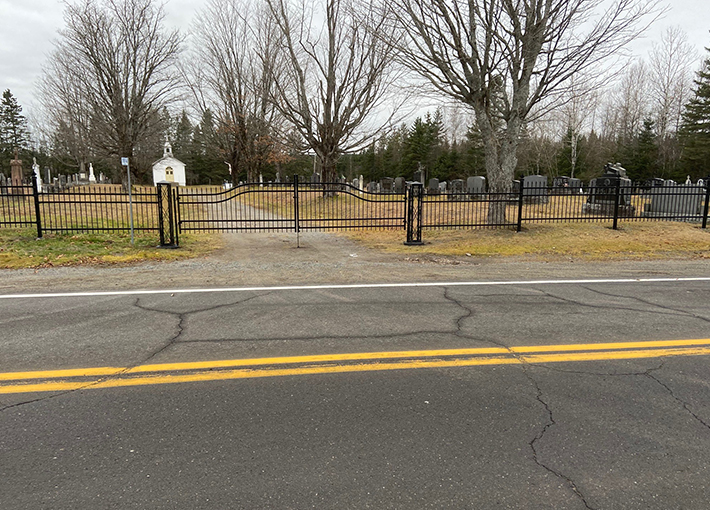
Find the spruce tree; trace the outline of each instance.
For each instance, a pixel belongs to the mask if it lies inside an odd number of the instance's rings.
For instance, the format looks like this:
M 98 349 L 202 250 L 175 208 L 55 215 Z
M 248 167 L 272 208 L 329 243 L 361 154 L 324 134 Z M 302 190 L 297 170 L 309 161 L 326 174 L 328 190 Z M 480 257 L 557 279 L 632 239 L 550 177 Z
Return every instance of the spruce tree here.
M 685 171 L 694 178 L 706 177 L 710 172 L 710 57 L 705 59 L 701 70 L 697 72 L 697 77 L 694 81 L 695 85 L 694 96 L 686 105 L 682 116 L 683 120 L 680 134 L 683 147 L 682 163 Z M 706 49 L 710 52 L 710 48 Z
M 4 156 L 11 155 L 16 147 L 22 151 L 29 150 L 29 134 L 27 126 L 27 121 L 22 114 L 22 108 L 9 89 L 3 91 L 2 100 L 0 103 L 0 149 Z

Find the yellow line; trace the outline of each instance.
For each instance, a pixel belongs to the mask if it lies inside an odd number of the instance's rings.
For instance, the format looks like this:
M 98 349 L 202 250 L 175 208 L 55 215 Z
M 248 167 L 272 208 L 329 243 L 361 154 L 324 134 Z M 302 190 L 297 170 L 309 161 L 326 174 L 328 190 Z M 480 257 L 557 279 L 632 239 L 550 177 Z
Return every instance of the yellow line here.
M 78 377 L 106 376 L 155 372 L 171 372 L 176 371 L 268 365 L 294 364 L 386 359 L 444 357 L 520 353 L 590 351 L 666 347 L 677 347 L 698 345 L 710 345 L 710 339 L 696 339 L 692 340 L 681 340 L 611 343 L 566 344 L 537 346 L 524 346 L 507 348 L 485 348 L 375 352 L 260 358 L 171 363 L 144 365 L 131 368 L 125 367 L 98 367 L 92 368 L 0 373 L 0 381 Z
M 449 368 L 494 365 L 507 365 L 527 363 L 545 363 L 613 360 L 678 356 L 691 356 L 710 355 L 710 347 L 697 347 L 691 348 L 659 349 L 624 351 L 542 354 L 517 357 L 487 357 L 463 359 L 429 361 L 423 360 L 386 363 L 376 363 L 341 365 L 309 366 L 294 368 L 275 369 L 271 368 L 200 372 L 187 374 L 176 374 L 121 378 L 83 382 L 58 381 L 32 384 L 0 385 L 0 394 L 67 391 L 81 389 L 94 389 L 193 382 L 302 375 L 379 371 L 430 368 Z

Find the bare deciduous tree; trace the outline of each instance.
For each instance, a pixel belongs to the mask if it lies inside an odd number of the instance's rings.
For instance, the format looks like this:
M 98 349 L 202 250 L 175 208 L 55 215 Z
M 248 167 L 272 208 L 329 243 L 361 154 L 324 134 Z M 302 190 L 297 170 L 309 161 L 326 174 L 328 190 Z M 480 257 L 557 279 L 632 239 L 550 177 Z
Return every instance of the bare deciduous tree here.
M 360 148 L 373 140 L 393 119 L 380 111 L 382 106 L 397 110 L 388 92 L 397 75 L 392 68 L 394 48 L 383 39 L 385 16 L 366 2 L 348 2 L 341 0 L 303 1 L 297 5 L 286 0 L 267 0 L 271 13 L 280 32 L 284 61 L 284 72 L 280 79 L 275 80 L 274 102 L 282 114 L 301 136 L 306 148 L 314 151 L 321 163 L 324 181 L 334 182 L 336 176 L 335 165 L 341 154 Z
M 650 81 L 649 86 L 652 100 L 657 132 L 660 137 L 664 137 L 671 132 L 677 132 L 680 125 L 683 106 L 688 100 L 692 93 L 691 88 L 693 76 L 693 66 L 697 63 L 698 55 L 694 48 L 688 43 L 686 33 L 679 27 L 670 27 L 663 35 L 659 43 L 654 43 L 649 62 Z
M 688 43 L 686 33 L 679 27 L 670 27 L 663 35 L 659 43 L 654 43 L 649 61 L 650 77 L 649 89 L 652 102 L 651 107 L 658 137 L 660 168 L 664 176 L 672 175 L 679 160 L 681 151 L 676 134 L 680 126 L 683 108 L 692 94 L 693 66 L 697 61 L 698 55 L 694 48 Z
M 45 96 L 53 94 L 63 96 L 47 102 L 62 105 L 67 113 L 77 108 L 70 122 L 74 132 L 79 133 L 80 128 L 91 135 L 91 144 L 100 154 L 116 157 L 143 157 L 134 168 L 139 177 L 147 172 L 147 163 L 157 147 L 149 147 L 149 140 L 159 140 L 164 127 L 160 119 L 163 107 L 170 101 L 177 83 L 172 67 L 177 56 L 181 39 L 177 32 L 166 32 L 163 27 L 164 9 L 152 0 L 84 0 L 78 3 L 65 5 L 65 24 L 45 72 Z M 50 76 L 56 72 L 64 73 L 61 77 Z
M 52 54 L 44 68 L 42 78 L 39 84 L 39 97 L 43 110 L 45 135 L 51 142 L 53 155 L 63 164 L 77 168 L 82 173 L 86 171 L 86 166 L 92 159 L 92 147 L 90 137 L 91 112 L 83 83 L 88 79 L 71 54 L 67 53 L 65 49 L 57 48 Z
M 581 72 L 591 78 L 602 70 L 602 62 L 640 34 L 649 15 L 658 12 L 656 0 L 526 0 L 386 0 L 396 17 L 397 28 L 407 35 L 397 47 L 405 64 L 445 95 L 467 104 L 475 111 L 477 124 L 483 139 L 488 180 L 492 192 L 510 191 L 517 160 L 517 151 L 523 126 L 535 108 L 544 103 L 549 107 L 563 93 L 571 77 Z M 505 222 L 505 203 L 492 203 L 489 208 L 489 223 Z
M 234 169 L 233 178 L 237 179 L 239 172 L 245 170 L 248 181 L 254 182 L 263 168 L 274 156 L 277 143 L 275 136 L 276 111 L 271 100 L 273 79 L 279 77 L 275 59 L 278 36 L 266 6 L 247 0 L 211 0 L 203 11 L 198 14 L 194 32 L 196 37 L 195 54 L 187 69 L 188 82 L 201 112 L 209 109 L 215 113 L 218 131 L 217 139 L 224 156 Z

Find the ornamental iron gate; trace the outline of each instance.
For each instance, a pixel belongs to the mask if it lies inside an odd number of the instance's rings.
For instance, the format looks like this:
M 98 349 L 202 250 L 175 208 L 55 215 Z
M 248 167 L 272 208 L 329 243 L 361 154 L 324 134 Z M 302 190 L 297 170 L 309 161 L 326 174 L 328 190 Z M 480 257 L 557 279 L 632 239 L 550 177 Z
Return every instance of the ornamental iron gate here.
M 345 182 L 302 183 L 296 175 L 290 183 L 247 183 L 225 190 L 216 187 L 182 188 L 164 185 L 161 192 L 161 243 L 177 244 L 178 233 L 195 231 L 210 232 L 286 232 L 381 229 L 404 229 L 406 193 L 374 193 L 362 190 Z M 174 210 L 174 219 L 165 218 Z M 175 204 L 173 209 L 164 204 Z

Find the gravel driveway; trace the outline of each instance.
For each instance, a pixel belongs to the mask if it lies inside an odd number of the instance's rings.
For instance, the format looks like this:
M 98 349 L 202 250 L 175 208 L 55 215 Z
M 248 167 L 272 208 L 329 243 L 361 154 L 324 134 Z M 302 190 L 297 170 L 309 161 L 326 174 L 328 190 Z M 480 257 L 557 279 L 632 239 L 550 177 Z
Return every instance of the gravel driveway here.
M 105 290 L 311 284 L 328 283 L 374 283 L 430 281 L 505 280 L 525 279 L 634 277 L 653 276 L 659 277 L 710 276 L 710 260 L 687 260 L 590 262 L 548 262 L 517 258 L 427 257 L 384 253 L 361 246 L 343 237 L 327 233 L 301 233 L 299 248 L 295 233 L 225 234 L 223 248 L 204 258 L 174 262 L 148 263 L 126 266 L 70 267 L 17 270 L 0 270 L 0 293 L 12 293 Z

